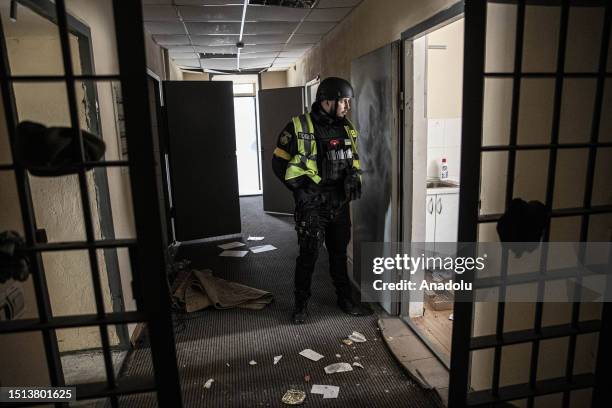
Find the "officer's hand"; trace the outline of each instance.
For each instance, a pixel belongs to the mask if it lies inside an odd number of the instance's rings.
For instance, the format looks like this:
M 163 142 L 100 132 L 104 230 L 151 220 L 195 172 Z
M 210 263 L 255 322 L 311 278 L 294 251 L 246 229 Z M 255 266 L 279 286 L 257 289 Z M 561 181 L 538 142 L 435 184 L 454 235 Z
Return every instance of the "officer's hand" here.
M 361 181 L 359 171 L 353 168 L 349 173 L 345 179 L 344 184 L 345 193 L 347 200 L 355 200 L 361 198 Z

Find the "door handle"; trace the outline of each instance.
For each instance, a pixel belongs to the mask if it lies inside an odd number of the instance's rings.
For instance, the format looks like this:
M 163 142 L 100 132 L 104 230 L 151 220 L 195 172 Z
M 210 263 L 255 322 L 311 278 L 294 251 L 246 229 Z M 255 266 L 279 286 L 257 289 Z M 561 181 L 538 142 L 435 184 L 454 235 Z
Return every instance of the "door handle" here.
M 437 214 L 440 214 L 442 211 L 442 204 L 441 197 L 439 197 L 436 202 L 436 210 Z
M 433 214 L 434 209 L 433 206 L 433 197 L 431 197 L 428 204 L 428 212 L 431 214 Z

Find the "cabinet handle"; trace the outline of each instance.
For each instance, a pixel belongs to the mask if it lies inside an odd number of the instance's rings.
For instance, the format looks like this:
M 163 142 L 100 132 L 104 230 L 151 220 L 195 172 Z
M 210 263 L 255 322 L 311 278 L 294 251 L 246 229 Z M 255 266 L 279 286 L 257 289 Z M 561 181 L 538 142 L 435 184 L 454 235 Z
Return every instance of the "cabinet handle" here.
M 436 208 L 437 214 L 440 214 L 442 211 L 442 203 L 441 198 L 440 196 L 437 200 L 436 204 Z
M 434 209 L 433 206 L 433 197 L 431 197 L 429 201 L 428 206 L 429 207 L 428 212 L 431 214 L 433 214 Z

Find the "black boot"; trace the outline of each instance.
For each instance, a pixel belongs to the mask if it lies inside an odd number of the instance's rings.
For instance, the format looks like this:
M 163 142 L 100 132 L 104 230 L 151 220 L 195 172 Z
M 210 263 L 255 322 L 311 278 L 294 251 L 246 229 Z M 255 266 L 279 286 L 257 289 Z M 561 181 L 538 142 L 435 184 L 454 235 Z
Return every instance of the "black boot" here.
M 307 307 L 308 301 L 307 299 L 296 299 L 293 313 L 292 318 L 294 324 L 301 324 L 305 323 L 305 321 L 308 315 Z
M 346 297 L 338 298 L 337 304 L 342 311 L 347 314 L 354 316 L 364 316 L 372 314 L 372 310 L 367 307 L 361 305 L 361 304 L 353 302 L 351 298 Z

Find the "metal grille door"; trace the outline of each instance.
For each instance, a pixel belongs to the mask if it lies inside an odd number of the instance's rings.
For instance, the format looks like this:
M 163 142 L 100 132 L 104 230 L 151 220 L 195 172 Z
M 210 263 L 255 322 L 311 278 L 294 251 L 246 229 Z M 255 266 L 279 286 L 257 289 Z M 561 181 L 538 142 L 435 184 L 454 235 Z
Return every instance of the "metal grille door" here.
M 569 241 L 589 241 L 598 216 L 612 213 L 612 202 L 594 202 L 594 186 L 597 179 L 597 160 L 612 143 L 601 127 L 612 112 L 604 108 L 605 92 L 609 92 L 612 66 L 609 62 L 611 9 L 609 1 L 474 1 L 465 3 L 465 48 L 461 180 L 458 241 L 477 242 L 495 223 L 514 198 L 535 191 L 551 213 L 551 219 L 544 232 L 544 241 L 549 241 L 554 228 L 564 222 L 575 222 L 577 233 Z M 606 365 L 610 360 L 612 306 L 604 302 L 598 318 L 582 319 L 585 303 L 570 303 L 570 321 L 553 325 L 542 324 L 547 310 L 555 305 L 543 303 L 544 289 L 541 276 L 535 276 L 532 281 L 537 283 L 537 302 L 523 320 L 533 322 L 531 329 L 507 329 L 508 307 L 504 290 L 500 289 L 493 334 L 474 334 L 476 308 L 466 293 L 459 294 L 466 297 L 455 303 L 452 345 L 449 407 L 500 406 L 511 402 L 532 408 L 546 397 L 558 397 L 553 406 L 609 406 L 611 385 Z M 564 364 L 564 375 L 542 379 L 541 373 L 547 341 L 564 340 L 568 344 L 564 355 L 553 355 Z M 598 335 L 594 372 L 575 373 L 577 343 L 583 335 Z M 522 380 L 503 385 L 505 366 L 514 363 L 502 357 L 513 347 L 522 347 L 529 361 Z M 505 137 L 494 135 L 495 143 L 488 140 L 491 95 L 499 104 L 504 94 L 507 123 Z M 491 386 L 475 388 L 472 382 L 475 355 L 482 352 L 489 352 Z M 587 105 L 585 138 L 580 139 L 576 127 L 579 120 L 576 104 Z M 560 165 L 569 153 L 584 158 L 580 171 Z M 499 190 L 498 211 L 493 210 L 494 204 L 480 202 L 479 198 L 491 193 L 491 188 Z M 484 191 L 483 180 L 490 176 L 492 168 L 500 169 L 502 175 Z M 528 179 L 531 190 L 517 187 L 521 178 Z M 592 89 L 591 97 L 576 97 L 574 91 L 583 92 Z M 508 259 L 506 255 L 501 274 L 508 274 Z M 503 12 L 506 18 L 495 20 L 495 13 Z M 533 59 L 533 47 L 543 50 Z M 581 44 L 580 37 L 588 35 L 590 41 Z M 558 198 L 563 191 L 570 191 L 565 199 Z M 541 25 L 553 21 L 551 30 Z M 494 35 L 503 39 L 492 44 Z M 575 28 L 582 17 L 582 29 Z M 579 177 L 581 182 L 574 184 L 572 180 Z M 541 269 L 547 259 L 541 259 Z M 543 109 L 547 114 L 536 115 Z
M 0 26 L 0 71 L 2 96 L 12 153 L 15 158 L 15 130 L 18 120 L 14 88 L 15 84 L 34 84 L 42 82 L 64 84 L 68 100 L 71 126 L 78 143 L 81 160 L 76 166 L 86 234 L 86 239 L 82 241 L 44 243 L 37 239 L 32 194 L 25 167 L 17 163 L 1 165 L 0 171 L 13 173 L 15 178 L 37 303 L 39 318 L 0 322 L 0 335 L 29 332 L 42 334 L 51 386 L 65 386 L 57 340 L 56 331 L 67 328 L 98 327 L 103 352 L 106 381 L 77 386 L 77 399 L 108 398 L 112 406 L 118 406 L 118 396 L 146 392 L 156 392 L 160 406 L 182 406 L 166 277 L 165 237 L 162 232 L 162 211 L 156 177 L 147 80 L 141 5 L 139 1 L 113 1 L 115 26 L 120 73 L 116 75 L 74 74 L 69 39 L 70 27 L 64 0 L 55 0 L 54 4 L 49 2 L 20 2 L 26 5 L 35 4 L 44 8 L 55 7 L 54 19 L 59 29 L 64 75 L 38 76 L 11 75 L 4 28 Z M 86 162 L 80 125 L 75 83 L 120 80 L 123 94 L 123 104 L 129 160 Z M 92 167 L 104 169 L 117 166 L 129 169 L 137 239 L 95 239 L 91 207 L 92 197 L 87 185 L 86 170 Z M 96 314 L 55 316 L 52 312 L 49 291 L 42 260 L 42 253 L 81 250 L 87 253 L 92 275 Z M 145 322 L 150 336 L 154 375 L 150 381 L 134 379 L 115 379 L 109 339 L 109 326 Z M 131 256 L 137 310 L 129 312 L 105 312 L 101 275 L 98 260 L 101 249 L 128 249 Z

